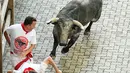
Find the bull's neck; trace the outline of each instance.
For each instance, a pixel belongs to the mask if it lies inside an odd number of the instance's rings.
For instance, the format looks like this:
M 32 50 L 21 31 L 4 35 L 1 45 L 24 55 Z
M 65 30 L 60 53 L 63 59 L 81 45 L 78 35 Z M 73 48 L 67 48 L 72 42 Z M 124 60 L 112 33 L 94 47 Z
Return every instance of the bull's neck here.
M 63 18 L 72 19 L 70 15 L 66 14 L 60 14 L 56 16 L 59 18 Z
M 66 19 L 70 18 L 69 19 L 79 20 L 79 14 L 78 16 L 79 12 L 78 13 L 79 9 L 78 11 L 76 8 L 77 12 L 70 12 L 66 10 L 61 10 L 57 16 L 57 17 L 62 18 L 68 18 Z

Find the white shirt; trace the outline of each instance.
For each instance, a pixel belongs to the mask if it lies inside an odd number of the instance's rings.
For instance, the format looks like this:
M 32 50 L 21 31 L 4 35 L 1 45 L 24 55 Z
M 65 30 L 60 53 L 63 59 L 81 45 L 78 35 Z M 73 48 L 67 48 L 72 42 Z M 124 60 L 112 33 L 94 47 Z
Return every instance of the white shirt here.
M 13 70 L 13 73 L 23 73 L 24 70 L 29 67 L 33 68 L 37 73 L 45 73 L 45 71 L 48 66 L 46 63 L 42 62 L 41 64 L 37 64 L 29 63 L 25 62 L 24 64 L 23 62 L 23 66 L 22 64 L 18 70 Z
M 6 29 L 6 31 L 10 37 L 11 47 L 11 51 L 12 51 L 17 54 L 19 52 L 21 51 L 19 50 L 25 50 L 29 48 L 31 44 L 36 44 L 36 31 L 34 29 L 31 31 L 27 33 L 24 31 L 21 24 L 14 24 L 16 25 L 12 25 Z

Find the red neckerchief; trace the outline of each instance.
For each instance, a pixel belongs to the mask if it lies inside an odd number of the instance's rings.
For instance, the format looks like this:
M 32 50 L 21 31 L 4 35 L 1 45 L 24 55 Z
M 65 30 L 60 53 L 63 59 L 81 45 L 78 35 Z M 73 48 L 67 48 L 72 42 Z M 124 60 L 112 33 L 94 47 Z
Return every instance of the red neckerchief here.
M 26 33 L 27 35 L 28 31 L 25 30 L 24 23 L 21 24 L 21 25 L 23 29 Z
M 24 73 L 30 73 L 28 72 L 34 70 L 35 71 L 33 68 L 29 67 L 27 68 L 25 68 L 23 72 Z

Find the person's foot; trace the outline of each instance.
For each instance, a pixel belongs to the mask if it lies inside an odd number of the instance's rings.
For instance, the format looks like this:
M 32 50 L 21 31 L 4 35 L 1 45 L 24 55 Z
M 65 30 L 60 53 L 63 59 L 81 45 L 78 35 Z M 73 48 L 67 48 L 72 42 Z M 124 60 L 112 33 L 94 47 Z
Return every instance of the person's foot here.
M 50 55 L 52 57 L 56 57 L 56 54 L 53 52 L 51 52 Z

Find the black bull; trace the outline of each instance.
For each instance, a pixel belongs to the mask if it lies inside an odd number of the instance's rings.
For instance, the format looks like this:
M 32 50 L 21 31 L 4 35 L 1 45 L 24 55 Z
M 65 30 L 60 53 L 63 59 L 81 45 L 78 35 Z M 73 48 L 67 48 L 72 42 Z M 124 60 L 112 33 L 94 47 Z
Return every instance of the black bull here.
M 63 53 L 67 53 L 69 50 L 69 49 L 75 42 L 78 38 L 82 29 L 84 29 L 84 27 L 87 23 L 88 25 L 88 27 L 86 28 L 84 33 L 85 35 L 89 33 L 91 28 L 92 23 L 97 21 L 100 18 L 102 9 L 102 0 L 79 0 L 75 1 L 72 1 L 68 3 L 65 7 L 61 9 L 56 18 L 52 18 L 51 20 L 47 22 L 47 24 L 51 23 L 54 24 L 53 33 L 54 40 L 53 49 L 51 52 L 50 56 L 56 56 L 56 49 L 59 43 L 60 46 L 64 46 L 61 52 Z

